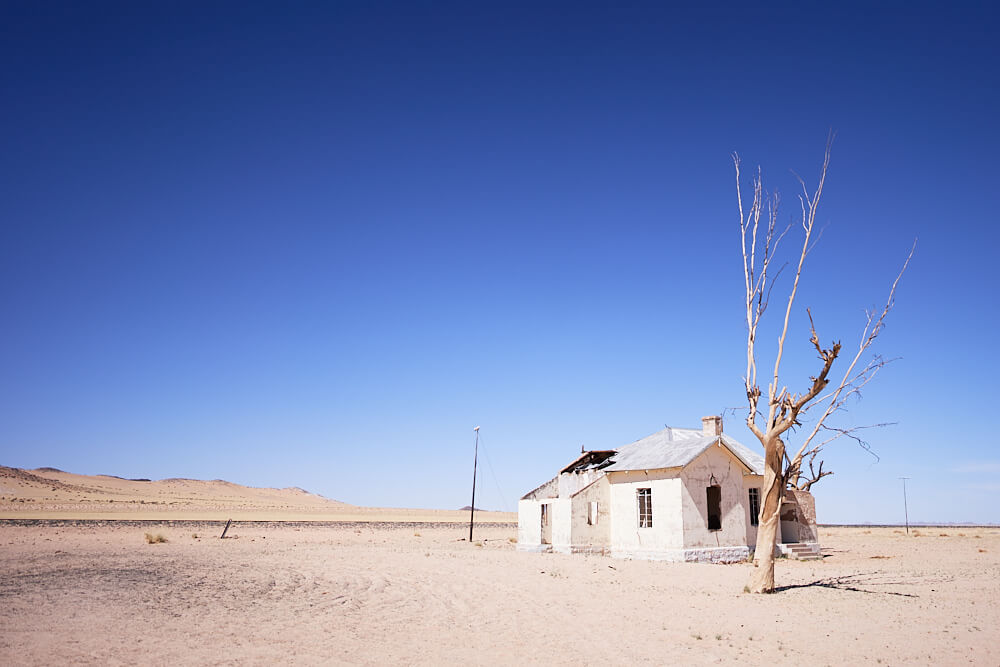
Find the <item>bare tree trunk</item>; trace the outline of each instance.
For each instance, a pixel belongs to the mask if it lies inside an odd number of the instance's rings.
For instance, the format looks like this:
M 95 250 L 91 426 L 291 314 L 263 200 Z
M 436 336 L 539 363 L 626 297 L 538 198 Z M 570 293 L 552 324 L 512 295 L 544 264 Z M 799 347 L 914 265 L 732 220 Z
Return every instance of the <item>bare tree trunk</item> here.
M 756 543 L 754 565 L 748 587 L 750 593 L 772 593 L 774 589 L 774 550 L 778 541 L 780 526 L 780 510 L 785 486 L 784 479 L 775 472 L 781 469 L 784 453 L 784 446 L 779 438 L 774 442 L 769 442 L 765 448 L 765 469 L 763 497 Z
M 779 244 L 791 226 L 782 231 L 776 226 L 779 200 L 776 193 L 769 195 L 763 190 L 759 167 L 752 181 L 752 199 L 749 209 L 744 209 L 739 158 L 734 153 L 743 260 L 747 333 L 747 359 L 744 386 L 748 402 L 747 426 L 763 446 L 765 454 L 764 495 L 759 517 L 754 569 L 747 589 L 755 593 L 774 592 L 774 552 L 780 536 L 780 509 L 786 487 L 791 480 L 799 489 L 803 483 L 808 487 L 831 472 L 813 470 L 812 463 L 824 445 L 844 435 L 858 439 L 853 433 L 863 427 L 837 428 L 826 425 L 827 418 L 841 410 L 850 396 L 860 396 L 860 391 L 888 361 L 877 354 L 864 366 L 859 363 L 884 327 L 885 319 L 892 307 L 896 288 L 913 255 L 912 249 L 890 290 L 883 310 L 870 310 L 857 350 L 840 381 L 827 392 L 830 372 L 842 349 L 840 341 L 822 348 L 810 310 L 806 309 L 810 324 L 810 342 L 822 363 L 819 373 L 809 378 L 811 382 L 805 392 L 797 393 L 781 383 L 780 372 L 793 308 L 806 258 L 814 244 L 812 235 L 829 165 L 833 134 L 828 139 L 818 185 L 811 195 L 801 178 L 802 193 L 799 197 L 801 211 L 802 243 L 786 306 L 766 395 L 762 391 L 758 380 L 757 335 L 777 276 L 769 273 Z M 814 405 L 822 408 L 822 414 L 813 420 L 808 432 L 794 456 L 787 460 L 782 435 L 794 428 L 802 426 L 809 411 Z M 802 482 L 801 466 L 804 458 L 809 462 L 811 479 Z M 818 444 L 814 440 L 821 431 L 835 434 Z

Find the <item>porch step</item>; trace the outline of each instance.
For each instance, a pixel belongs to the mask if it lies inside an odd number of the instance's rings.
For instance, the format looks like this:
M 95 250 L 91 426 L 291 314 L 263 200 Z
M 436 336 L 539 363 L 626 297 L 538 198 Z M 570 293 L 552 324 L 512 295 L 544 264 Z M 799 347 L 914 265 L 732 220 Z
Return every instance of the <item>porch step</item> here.
M 792 559 L 803 560 L 817 560 L 821 559 L 820 547 L 818 543 L 788 543 L 778 545 L 780 552 L 785 556 Z

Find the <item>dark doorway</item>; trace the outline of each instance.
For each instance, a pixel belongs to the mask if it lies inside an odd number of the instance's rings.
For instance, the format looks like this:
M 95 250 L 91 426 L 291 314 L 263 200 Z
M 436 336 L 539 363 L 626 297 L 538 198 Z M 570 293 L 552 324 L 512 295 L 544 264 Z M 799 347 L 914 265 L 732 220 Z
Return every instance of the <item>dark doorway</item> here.
M 708 530 L 721 530 L 721 486 L 714 485 L 707 487 L 707 508 Z

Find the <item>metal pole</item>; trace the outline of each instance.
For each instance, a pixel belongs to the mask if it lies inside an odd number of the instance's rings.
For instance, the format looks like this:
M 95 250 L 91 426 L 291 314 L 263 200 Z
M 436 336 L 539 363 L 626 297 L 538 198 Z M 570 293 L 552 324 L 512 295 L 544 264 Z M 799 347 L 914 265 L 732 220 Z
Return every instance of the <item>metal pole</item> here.
M 908 514 L 907 500 L 906 487 L 906 480 L 911 479 L 908 477 L 899 477 L 903 482 L 904 506 L 904 513 L 906 524 L 906 534 L 909 535 Z
M 469 541 L 471 544 L 473 537 L 473 528 L 475 504 L 476 473 L 478 454 L 479 426 L 474 428 L 475 434 L 474 472 L 473 476 L 472 501 L 470 508 Z

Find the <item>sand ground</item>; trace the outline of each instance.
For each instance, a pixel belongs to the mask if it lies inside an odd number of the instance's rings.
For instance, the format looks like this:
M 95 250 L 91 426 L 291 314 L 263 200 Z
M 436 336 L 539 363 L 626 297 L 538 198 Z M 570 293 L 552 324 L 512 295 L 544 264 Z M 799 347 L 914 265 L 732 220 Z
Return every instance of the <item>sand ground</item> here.
M 14 665 L 68 664 L 624 664 L 628 663 L 855 664 L 1000 664 L 1000 528 L 922 529 L 917 537 L 889 528 L 823 528 L 824 559 L 817 561 L 778 561 L 777 578 L 783 590 L 772 596 L 742 594 L 751 565 L 668 564 L 585 556 L 522 553 L 515 551 L 513 523 L 477 527 L 477 543 L 466 542 L 467 525 L 403 523 L 236 523 L 222 541 L 220 523 L 35 521 L 0 521 L 0 663 Z M 146 544 L 145 532 L 165 535 L 167 543 Z

